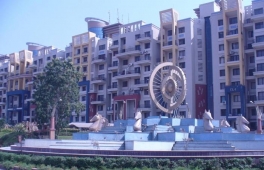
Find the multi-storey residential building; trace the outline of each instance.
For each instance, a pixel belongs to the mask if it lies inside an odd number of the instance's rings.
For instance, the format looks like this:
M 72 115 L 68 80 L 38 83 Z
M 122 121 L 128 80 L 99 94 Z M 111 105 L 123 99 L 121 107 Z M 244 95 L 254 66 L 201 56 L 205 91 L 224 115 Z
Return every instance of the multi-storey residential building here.
M 6 118 L 6 104 L 7 98 L 6 94 L 7 90 L 7 81 L 9 65 L 9 56 L 5 55 L 0 55 L 0 117 L 2 118 Z
M 73 113 L 71 120 L 71 121 L 76 122 L 89 122 L 89 121 L 96 113 L 94 106 L 89 102 L 95 100 L 96 97 L 94 93 L 90 93 L 90 94 L 87 92 L 92 92 L 93 90 L 90 86 L 91 74 L 92 70 L 91 67 L 92 58 L 94 58 L 96 45 L 99 38 L 97 38 L 95 33 L 89 32 L 73 36 L 72 39 L 72 61 L 75 67 L 83 74 L 83 78 L 82 79 L 79 83 L 80 89 L 80 101 L 86 106 L 85 111 L 84 111 L 79 114 Z M 100 79 L 97 80 L 100 81 Z

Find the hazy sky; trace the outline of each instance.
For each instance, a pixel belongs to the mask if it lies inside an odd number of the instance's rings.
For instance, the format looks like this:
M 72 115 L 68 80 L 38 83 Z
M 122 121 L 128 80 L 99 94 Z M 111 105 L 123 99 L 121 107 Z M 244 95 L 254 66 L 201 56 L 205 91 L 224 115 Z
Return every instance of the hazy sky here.
M 159 26 L 159 11 L 164 10 L 169 8 L 173 8 L 179 12 L 180 19 L 189 18 L 195 18 L 196 16 L 193 9 L 199 7 L 199 4 L 210 2 L 214 0 L 0 0 L 0 54 L 8 54 L 22 50 L 27 48 L 26 42 L 33 42 L 48 46 L 51 45 L 63 49 L 71 42 L 71 36 L 83 33 L 87 31 L 87 23 L 83 20 L 87 17 L 94 17 L 109 21 L 109 11 L 110 13 L 110 23 L 116 23 L 118 18 L 117 11 L 118 8 L 120 22 L 125 23 L 142 20 L 148 23 L 152 23 Z M 242 5 L 251 5 L 251 0 L 244 0 Z

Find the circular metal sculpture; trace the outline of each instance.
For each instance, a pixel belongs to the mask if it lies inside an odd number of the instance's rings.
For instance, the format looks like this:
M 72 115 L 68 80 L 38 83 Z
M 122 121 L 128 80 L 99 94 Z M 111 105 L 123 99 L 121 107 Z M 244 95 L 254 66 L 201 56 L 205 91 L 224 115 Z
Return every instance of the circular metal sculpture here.
M 172 113 L 174 109 L 178 108 L 184 100 L 186 95 L 186 79 L 184 73 L 181 68 L 172 64 L 174 63 L 170 62 L 165 62 L 160 64 L 153 70 L 153 71 L 150 77 L 149 82 L 149 92 L 152 99 L 158 108 L 164 112 L 168 113 Z

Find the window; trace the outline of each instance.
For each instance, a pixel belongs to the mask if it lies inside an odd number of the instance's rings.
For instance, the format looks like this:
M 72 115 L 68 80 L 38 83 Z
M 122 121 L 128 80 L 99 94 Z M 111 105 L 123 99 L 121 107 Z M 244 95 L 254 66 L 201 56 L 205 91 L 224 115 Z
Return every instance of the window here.
M 185 39 L 179 39 L 179 45 L 184 45 L 185 43 Z
M 179 65 L 180 68 L 185 68 L 185 62 L 180 62 Z
M 252 31 L 248 31 L 248 38 L 252 38 L 254 34 L 255 33 L 251 30 Z
M 140 73 L 140 67 L 135 67 L 134 69 L 135 73 Z
M 19 66 L 16 66 L 16 70 L 19 70 Z
M 202 60 L 203 59 L 202 52 L 203 51 L 198 51 L 198 60 Z
M 145 102 L 144 100 L 144 104 L 145 108 L 150 108 L 150 100 L 146 100 Z
M 83 67 L 83 72 L 87 72 L 87 67 Z
M 179 50 L 179 56 L 180 56 L 184 57 L 185 55 L 185 50 L 181 50 L 180 52 Z
M 98 95 L 98 101 L 104 101 L 104 95 Z
M 221 109 L 221 116 L 226 116 L 226 109 Z
M 240 95 L 234 95 L 233 97 L 233 101 L 236 102 L 240 102 Z
M 144 83 L 149 83 L 149 77 L 144 77 Z
M 49 57 L 48 55 L 47 60 L 50 60 L 50 56 Z
M 118 61 L 113 61 L 113 66 L 118 66 Z
M 225 83 L 223 82 L 221 83 L 220 84 L 220 88 L 221 90 L 225 88 Z
M 75 118 L 75 122 L 79 122 L 79 116 L 76 116 Z
M 179 33 L 184 33 L 185 31 L 185 27 L 180 27 L 179 29 Z
M 135 36 L 135 40 L 139 39 L 140 38 L 140 34 L 136 34 Z
M 229 18 L 229 24 L 237 24 L 237 17 L 232 17 L 234 18 Z
M 256 83 L 255 82 L 251 82 L 250 85 L 251 89 L 256 89 Z M 264 84 L 264 80 L 263 78 L 263 82 Z
M 232 45 L 231 45 L 233 50 L 238 49 L 239 49 L 239 45 L 238 42 L 234 42 L 236 43 L 232 43 Z
M 84 101 L 86 101 L 86 96 L 82 96 L 81 100 Z
M 85 76 L 81 79 L 84 81 L 86 81 L 86 76 Z
M 128 60 L 123 60 L 123 65 L 128 65 Z
M 145 49 L 151 48 L 150 47 L 150 43 L 145 43 Z
M 85 122 L 85 116 L 81 116 L 81 121 L 84 122 Z
M 203 72 L 203 63 L 198 63 L 198 70 L 199 72 Z
M 122 86 L 123 87 L 127 87 L 128 86 L 128 82 L 127 81 L 123 81 Z
M 249 59 L 250 64 L 251 63 L 255 63 L 255 57 L 254 56 L 250 56 Z
M 99 50 L 105 50 L 105 45 L 99 45 Z
M 134 83 L 135 85 L 140 84 L 140 79 L 134 79 Z
M 172 36 L 172 30 L 169 30 L 168 32 L 168 36 Z
M 56 55 L 53 55 L 54 60 L 56 57 Z M 79 50 L 79 55 L 80 53 L 80 48 Z
M 262 29 L 264 25 L 263 26 L 263 22 L 257 22 L 259 23 L 255 23 L 255 29 Z M 252 30 L 252 32 L 253 32 L 253 31 Z
M 218 26 L 222 26 L 223 24 L 223 20 L 221 19 L 222 20 L 218 20 Z
M 135 50 L 140 50 L 140 45 L 135 45 Z
M 256 109 L 254 108 L 251 109 L 251 114 L 252 116 L 256 116 Z
M 256 36 L 256 40 L 257 44 L 259 42 L 264 42 L 264 35 L 259 35 L 261 36 Z
M 203 81 L 203 75 L 198 75 L 198 81 Z
M 233 71 L 233 75 L 240 75 L 240 71 L 239 68 L 234 68 Z
M 220 44 L 219 47 L 219 51 L 224 51 L 224 44 Z
M 198 48 L 202 48 L 202 39 L 198 39 L 197 42 L 197 44 Z
M 225 70 L 220 70 L 220 77 L 225 76 Z
M 140 56 L 135 56 L 135 62 L 140 61 Z
M 235 116 L 241 114 L 241 109 L 239 108 L 235 108 L 233 109 L 232 110 L 232 115 Z
M 258 83 L 258 85 L 264 85 L 264 77 L 259 78 L 257 79 Z
M 148 89 L 144 89 L 144 95 L 149 95 L 149 93 Z
M 113 72 L 112 75 L 113 73 L 113 77 L 117 76 L 117 72 Z
M 261 64 L 257 64 L 257 71 L 264 71 L 264 63 L 259 63 Z
M 145 72 L 150 71 L 150 65 L 146 66 L 144 68 Z
M 117 88 L 117 82 L 113 82 L 112 84 L 112 88 Z
M 98 111 L 103 111 L 103 105 L 98 105 L 97 108 Z
M 254 9 L 254 15 L 264 14 L 263 13 L 263 8 L 257 8 L 259 9 Z
M 104 64 L 100 65 L 99 66 L 99 70 L 104 70 Z
M 85 64 L 88 60 L 87 59 L 87 57 L 83 57 L 83 61 Z
M 172 60 L 172 53 L 170 53 L 168 55 L 170 60 L 171 58 Z
M 197 33 L 198 35 L 202 35 L 202 29 L 198 28 L 197 29 Z
M 150 60 L 150 54 L 145 54 L 144 57 L 145 60 Z
M 258 100 L 264 100 L 264 92 L 258 92 Z
M 223 38 L 224 37 L 224 33 L 222 32 L 218 32 L 218 38 Z
M 145 37 L 151 37 L 150 31 L 144 33 Z
M 117 55 L 118 53 L 118 51 L 113 51 L 113 56 Z
M 225 103 L 226 101 L 225 96 L 220 96 L 220 103 Z
M 113 45 L 118 45 L 118 40 L 115 40 L 113 43 Z
M 98 88 L 98 90 L 104 90 L 104 85 L 99 85 Z
M 82 86 L 82 91 L 86 91 L 86 86 Z
M 83 49 L 83 53 L 87 53 L 88 51 L 88 47 L 84 47 Z
M 257 57 L 263 57 L 264 55 L 264 50 L 258 50 L 256 51 Z
M 221 64 L 225 63 L 225 58 L 224 57 L 220 57 L 219 60 L 219 64 Z

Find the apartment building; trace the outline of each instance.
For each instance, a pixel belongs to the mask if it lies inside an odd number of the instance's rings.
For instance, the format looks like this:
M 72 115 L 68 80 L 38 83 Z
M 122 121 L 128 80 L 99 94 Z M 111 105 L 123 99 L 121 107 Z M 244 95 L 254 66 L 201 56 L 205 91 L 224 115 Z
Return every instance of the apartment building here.
M 89 121 L 96 113 L 95 106 L 91 104 L 90 100 L 91 101 L 95 101 L 96 97 L 95 93 L 90 93 L 88 92 L 93 92 L 93 88 L 92 87 L 90 88 L 91 75 L 92 69 L 92 58 L 94 58 L 96 45 L 99 38 L 97 38 L 95 33 L 89 32 L 87 32 L 82 34 L 76 35 L 72 37 L 72 45 L 71 43 L 72 51 L 71 50 L 72 58 L 72 62 L 75 67 L 83 74 L 82 80 L 78 83 L 80 88 L 80 101 L 86 106 L 85 111 L 84 111 L 79 114 L 75 113 L 75 111 L 72 115 L 71 120 L 73 122 L 89 122 Z
M 7 104 L 6 106 L 7 101 L 7 97 L 6 93 L 7 91 L 7 83 L 9 64 L 9 56 L 7 55 L 0 55 L 0 118 L 6 118 L 6 112 Z

